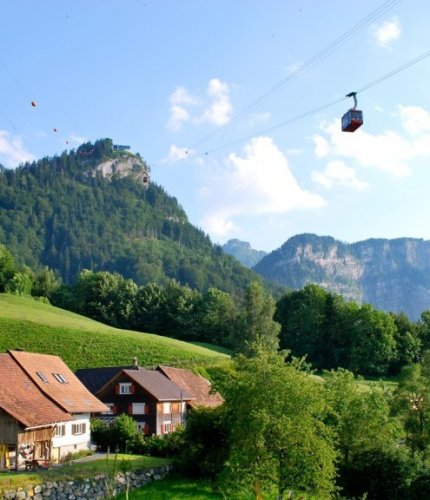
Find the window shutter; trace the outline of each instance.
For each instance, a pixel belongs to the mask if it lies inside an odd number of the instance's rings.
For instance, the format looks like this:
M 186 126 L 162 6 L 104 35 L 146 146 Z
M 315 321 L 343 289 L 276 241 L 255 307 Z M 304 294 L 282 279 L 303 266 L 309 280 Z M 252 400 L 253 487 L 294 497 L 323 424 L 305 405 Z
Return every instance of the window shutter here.
M 61 429 L 61 435 L 63 436 L 65 435 L 66 427 L 64 424 Z
M 83 423 L 82 426 L 82 433 L 85 434 L 86 432 L 86 423 Z
M 75 435 L 76 433 L 76 424 L 72 424 L 72 435 Z
M 165 430 L 164 432 L 165 425 L 163 424 L 161 424 L 161 428 L 160 431 L 161 429 L 161 434 L 164 434 Z
M 130 404 L 128 406 L 128 414 L 131 415 L 133 414 L 133 406 L 134 405 Z
M 131 384 L 130 389 L 130 394 L 134 394 L 135 392 L 135 388 L 134 384 Z
M 120 394 L 120 385 L 118 384 L 116 384 L 115 389 L 115 394 L 118 394 L 116 395 Z

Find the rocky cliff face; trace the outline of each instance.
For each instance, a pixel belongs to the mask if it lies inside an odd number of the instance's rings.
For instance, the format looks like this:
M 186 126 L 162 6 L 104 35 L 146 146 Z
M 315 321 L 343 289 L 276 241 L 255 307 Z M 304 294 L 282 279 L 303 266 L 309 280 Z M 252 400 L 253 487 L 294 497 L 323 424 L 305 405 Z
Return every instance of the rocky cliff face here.
M 340 242 L 331 237 L 322 237 L 310 234 L 303 234 L 291 238 L 281 247 L 264 258 L 255 266 L 254 270 L 268 279 L 276 281 L 291 288 L 298 289 L 309 283 L 315 283 L 333 292 L 342 294 L 345 298 L 362 303 L 370 303 L 379 309 L 398 312 L 403 311 L 412 319 L 416 320 L 424 309 L 430 309 L 430 241 L 410 238 L 401 238 L 392 240 L 380 239 L 371 239 L 351 244 Z

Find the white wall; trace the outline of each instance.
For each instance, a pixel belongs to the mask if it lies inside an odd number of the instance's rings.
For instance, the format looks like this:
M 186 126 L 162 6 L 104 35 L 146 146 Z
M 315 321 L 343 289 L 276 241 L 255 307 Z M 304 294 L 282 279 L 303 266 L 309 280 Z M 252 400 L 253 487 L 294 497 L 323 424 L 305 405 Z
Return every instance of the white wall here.
M 60 425 L 65 425 L 65 436 L 53 436 L 52 441 L 53 448 L 52 451 L 52 459 L 55 461 L 60 460 L 65 457 L 69 453 L 71 453 L 86 449 L 89 449 L 91 437 L 90 434 L 90 416 L 89 412 L 84 414 L 73 414 L 74 420 L 72 421 L 59 424 Z M 85 433 L 76 435 L 72 435 L 72 425 L 79 424 L 85 424 L 86 426 Z

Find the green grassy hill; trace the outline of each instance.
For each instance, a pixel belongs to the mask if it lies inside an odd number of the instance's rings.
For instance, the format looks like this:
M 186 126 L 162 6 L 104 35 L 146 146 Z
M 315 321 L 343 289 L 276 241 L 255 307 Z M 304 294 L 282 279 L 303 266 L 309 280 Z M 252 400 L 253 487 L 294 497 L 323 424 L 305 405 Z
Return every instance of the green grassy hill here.
M 59 355 L 73 371 L 79 368 L 124 365 L 131 364 L 132 358 L 136 355 L 141 366 L 151 366 L 159 363 L 172 365 L 191 366 L 197 363 L 205 365 L 228 359 L 228 355 L 215 350 L 177 340 L 150 334 L 118 329 L 102 324 L 84 317 L 29 298 L 5 294 L 0 294 L 0 352 L 18 348 L 33 352 Z

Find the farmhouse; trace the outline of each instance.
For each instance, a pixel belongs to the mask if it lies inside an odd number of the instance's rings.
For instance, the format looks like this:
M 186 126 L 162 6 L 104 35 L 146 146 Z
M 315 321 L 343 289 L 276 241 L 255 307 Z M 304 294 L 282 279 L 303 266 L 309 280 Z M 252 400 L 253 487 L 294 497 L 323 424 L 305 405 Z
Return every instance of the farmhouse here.
M 192 399 L 188 392 L 171 381 L 160 372 L 139 367 L 136 362 L 131 368 L 114 367 L 79 370 L 75 372 L 82 382 L 101 400 L 110 408 L 103 414 L 102 419 L 108 422 L 112 422 L 117 414 L 127 414 L 134 419 L 139 429 L 146 435 L 159 435 L 171 433 L 177 426 L 185 424 L 186 412 L 186 406 Z
M 60 461 L 68 453 L 90 448 L 90 414 L 106 411 L 107 407 L 91 394 L 61 359 L 56 356 L 19 351 L 10 351 L 0 354 L 0 467 L 20 468 Z

